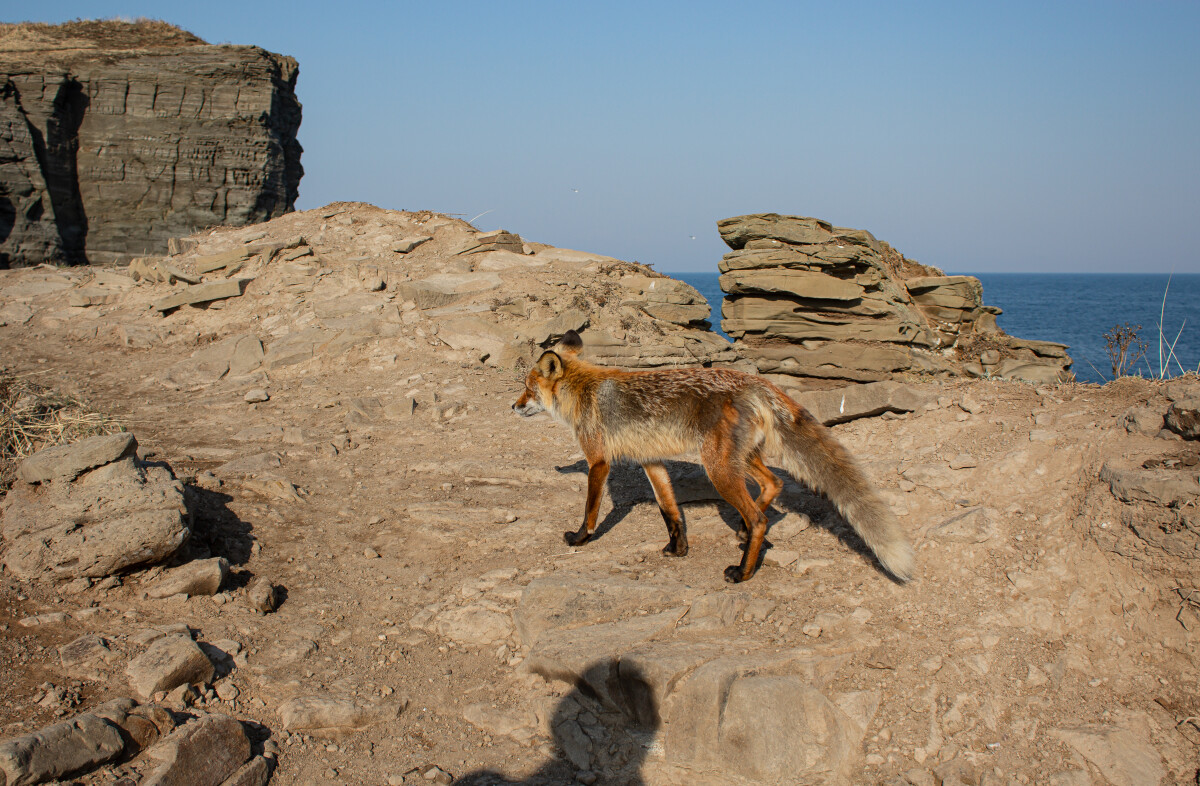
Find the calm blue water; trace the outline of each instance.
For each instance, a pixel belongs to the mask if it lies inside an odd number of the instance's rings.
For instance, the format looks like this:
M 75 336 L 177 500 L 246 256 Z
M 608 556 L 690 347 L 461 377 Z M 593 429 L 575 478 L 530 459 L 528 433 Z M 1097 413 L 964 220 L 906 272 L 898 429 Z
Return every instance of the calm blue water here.
M 1168 287 L 1168 275 L 1116 274 L 976 274 L 984 286 L 984 303 L 1004 309 L 997 322 L 1010 336 L 1068 343 L 1074 371 L 1082 382 L 1103 382 L 1111 378 L 1111 365 L 1106 354 L 1103 334 L 1124 322 L 1142 326 L 1140 335 L 1149 347 L 1145 360 L 1139 362 L 1138 369 L 1143 376 L 1159 376 L 1158 327 L 1165 292 L 1166 304 L 1162 327 L 1169 343 L 1184 328 L 1174 349 L 1179 365 L 1172 361 L 1171 375 L 1179 375 L 1180 369 L 1196 371 L 1200 363 L 1200 274 L 1174 275 Z M 679 273 L 671 274 L 697 288 L 713 308 L 714 329 L 719 332 L 720 305 L 723 297 L 716 273 Z

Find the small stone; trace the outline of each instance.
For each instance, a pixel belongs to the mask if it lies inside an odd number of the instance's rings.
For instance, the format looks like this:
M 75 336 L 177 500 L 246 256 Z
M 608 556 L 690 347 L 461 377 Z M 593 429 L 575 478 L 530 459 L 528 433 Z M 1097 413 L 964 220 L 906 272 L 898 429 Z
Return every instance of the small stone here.
M 241 693 L 237 686 L 229 682 L 221 682 L 216 689 L 216 695 L 223 701 L 235 701 Z
M 414 236 L 405 238 L 397 242 L 393 249 L 397 253 L 408 253 L 424 243 L 432 239 L 430 236 Z
M 769 566 L 782 567 L 786 567 L 793 564 L 799 559 L 800 555 L 797 551 L 775 548 L 771 548 L 766 553 L 764 557 L 763 564 Z
M 821 626 L 815 623 L 806 623 L 801 629 L 803 634 L 810 637 L 815 638 L 819 637 L 822 632 Z
M 23 627 L 30 628 L 61 624 L 66 622 L 68 615 L 64 612 L 51 612 L 43 614 L 22 618 L 17 622 Z
M 264 614 L 273 612 L 277 609 L 280 598 L 279 588 L 274 585 L 265 577 L 259 576 L 252 581 L 247 590 L 247 600 L 250 606 L 257 611 Z
M 424 779 L 433 783 L 448 785 L 453 782 L 453 777 L 447 772 L 434 764 L 425 769 L 422 775 Z
M 759 598 L 751 601 L 747 606 L 742 617 L 747 621 L 754 622 L 763 622 L 767 620 L 776 607 L 776 602 L 768 598 Z
M 262 389 L 252 389 L 245 394 L 243 398 L 245 402 L 252 403 L 265 402 L 270 400 L 270 397 L 266 390 Z
M 216 594 L 228 575 L 229 569 L 229 562 L 221 556 L 205 560 L 197 560 L 166 572 L 148 591 L 148 595 L 153 598 L 165 598 L 181 593 L 187 596 L 210 595 Z
M 363 556 L 369 559 L 378 559 L 380 556 L 378 552 L 372 548 L 367 547 L 363 552 Z
M 307 696 L 290 699 L 282 704 L 278 711 L 286 730 L 328 734 L 341 734 L 362 730 L 378 723 L 398 717 L 408 702 L 402 700 L 370 705 L 361 703 L 350 697 L 340 698 L 328 696 Z
M 978 466 L 977 462 L 974 458 L 967 454 L 963 453 L 958 455 L 949 461 L 949 465 L 950 469 L 958 470 L 960 469 L 973 468 Z
M 132 687 L 143 697 L 149 697 L 160 691 L 166 691 L 186 683 L 206 683 L 212 679 L 214 672 L 213 665 L 201 649 L 188 636 L 170 635 L 157 640 L 129 664 L 126 670 Z

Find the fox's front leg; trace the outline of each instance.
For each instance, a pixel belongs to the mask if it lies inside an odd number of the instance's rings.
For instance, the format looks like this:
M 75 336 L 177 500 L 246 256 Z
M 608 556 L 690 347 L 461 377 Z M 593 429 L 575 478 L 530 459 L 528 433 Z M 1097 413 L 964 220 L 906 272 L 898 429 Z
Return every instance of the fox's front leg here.
M 604 487 L 609 471 L 609 463 L 602 458 L 589 462 L 588 487 L 584 520 L 578 532 L 564 532 L 564 539 L 567 544 L 573 546 L 582 545 L 590 539 L 596 528 L 599 509 Z

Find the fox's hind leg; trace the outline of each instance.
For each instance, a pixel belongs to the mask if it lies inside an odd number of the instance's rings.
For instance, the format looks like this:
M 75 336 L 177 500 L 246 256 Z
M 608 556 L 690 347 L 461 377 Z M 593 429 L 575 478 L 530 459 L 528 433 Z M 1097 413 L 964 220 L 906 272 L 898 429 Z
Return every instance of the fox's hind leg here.
M 783 483 L 767 466 L 762 459 L 761 454 L 756 452 L 749 457 L 748 463 L 748 474 L 759 487 L 760 493 L 755 502 L 760 511 L 765 513 L 783 489 Z
M 783 488 L 783 484 L 778 478 L 766 465 L 763 461 L 760 452 L 755 452 L 747 460 L 747 475 L 758 485 L 760 492 L 755 502 L 760 511 L 765 513 Z M 748 541 L 749 533 L 744 527 L 737 531 L 737 538 L 743 542 Z
M 661 550 L 664 555 L 681 557 L 687 554 L 689 549 L 683 517 L 676 501 L 672 485 L 665 465 L 659 462 L 649 462 L 642 465 L 645 472 L 652 485 L 659 508 L 667 527 L 670 542 Z
M 736 583 L 751 579 L 756 572 L 766 529 L 766 517 L 750 495 L 744 479 L 750 471 L 747 461 L 746 435 L 738 433 L 740 417 L 735 407 L 727 402 L 723 409 L 721 420 L 702 447 L 701 456 L 703 465 L 717 492 L 737 510 L 742 517 L 748 536 L 741 564 L 728 567 L 725 572 L 726 581 Z

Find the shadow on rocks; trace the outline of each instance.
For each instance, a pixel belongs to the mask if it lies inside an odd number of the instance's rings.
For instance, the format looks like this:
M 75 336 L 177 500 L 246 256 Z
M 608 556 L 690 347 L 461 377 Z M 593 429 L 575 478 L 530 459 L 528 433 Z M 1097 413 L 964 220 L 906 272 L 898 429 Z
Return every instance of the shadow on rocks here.
M 557 786 L 561 784 L 602 784 L 606 786 L 642 786 L 646 783 L 640 771 L 661 724 L 653 691 L 641 673 L 635 670 L 617 669 L 615 662 L 604 660 L 590 667 L 579 684 L 558 702 L 550 723 L 555 754 L 525 778 L 513 779 L 495 771 L 479 771 L 466 774 L 453 782 L 458 786 Z M 609 696 L 603 702 L 592 686 L 602 686 Z
M 176 561 L 182 562 L 219 556 L 226 558 L 231 565 L 242 565 L 248 561 L 254 541 L 251 524 L 239 518 L 227 505 L 234 499 L 230 495 L 191 484 L 185 484 L 185 500 L 192 517 L 190 538 L 180 551 Z M 250 579 L 249 574 L 233 570 L 228 580 L 233 588 L 245 585 Z

